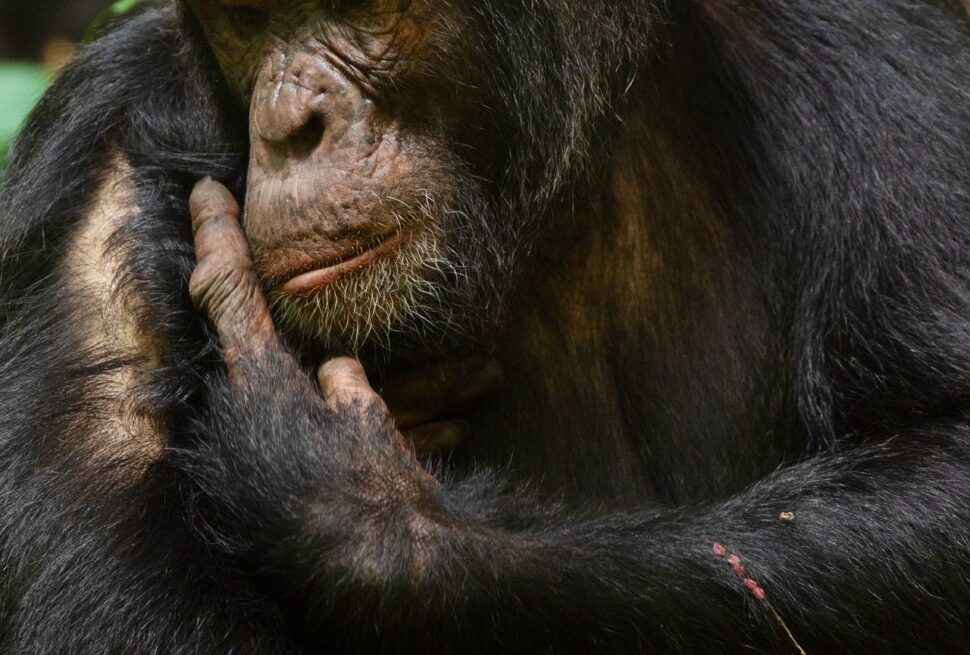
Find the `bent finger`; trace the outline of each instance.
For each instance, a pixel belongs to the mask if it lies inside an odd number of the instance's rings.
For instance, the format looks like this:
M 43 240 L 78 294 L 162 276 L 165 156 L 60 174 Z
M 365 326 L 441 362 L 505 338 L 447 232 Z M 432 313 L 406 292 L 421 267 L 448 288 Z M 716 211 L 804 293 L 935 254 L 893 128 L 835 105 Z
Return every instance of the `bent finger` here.
M 205 178 L 196 184 L 190 197 L 189 204 L 197 258 L 201 260 L 211 256 L 249 258 L 248 245 L 239 225 L 240 209 L 237 201 L 225 186 L 209 178 Z
M 337 357 L 326 362 L 318 369 L 317 376 L 320 388 L 323 394 L 327 399 L 340 404 L 364 404 L 379 403 L 382 407 L 386 407 L 380 397 L 371 386 L 367 378 L 365 370 L 358 360 L 348 357 Z
M 197 184 L 190 199 L 195 248 L 198 262 L 190 281 L 190 294 L 196 307 L 207 314 L 215 324 L 224 348 L 236 353 L 264 348 L 276 338 L 266 302 L 259 285 L 248 250 L 248 245 L 239 223 L 239 207 L 229 191 L 222 185 L 207 178 Z

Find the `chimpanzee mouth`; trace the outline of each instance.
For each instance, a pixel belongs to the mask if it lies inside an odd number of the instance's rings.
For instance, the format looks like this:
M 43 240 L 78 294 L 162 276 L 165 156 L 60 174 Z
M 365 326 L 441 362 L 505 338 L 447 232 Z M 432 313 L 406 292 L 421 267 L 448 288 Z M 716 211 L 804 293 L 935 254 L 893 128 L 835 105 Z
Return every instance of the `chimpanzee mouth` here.
M 396 250 L 406 238 L 406 231 L 398 231 L 362 251 L 358 248 L 354 248 L 343 257 L 339 257 L 332 263 L 297 275 L 284 284 L 280 289 L 280 293 L 291 296 L 306 296 L 334 283 L 343 276 L 353 273 L 373 264 L 382 257 Z

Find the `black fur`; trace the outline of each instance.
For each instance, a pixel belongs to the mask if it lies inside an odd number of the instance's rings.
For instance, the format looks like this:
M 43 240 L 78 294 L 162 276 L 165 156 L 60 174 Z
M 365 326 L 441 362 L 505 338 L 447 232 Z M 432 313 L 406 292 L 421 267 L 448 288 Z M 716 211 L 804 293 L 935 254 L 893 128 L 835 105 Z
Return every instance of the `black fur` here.
M 362 420 L 321 408 L 292 361 L 253 362 L 249 387 L 231 391 L 218 367 L 218 346 L 189 304 L 185 287 L 193 265 L 186 200 L 193 181 L 208 174 L 241 190 L 245 153 L 244 116 L 223 93 L 194 28 L 168 6 L 130 19 L 84 50 L 49 93 L 17 144 L 0 190 L 0 289 L 4 305 L 0 346 L 0 649 L 7 653 L 620 652 L 792 652 L 782 621 L 807 652 L 956 652 L 970 635 L 970 492 L 970 40 L 965 23 L 932 2 L 840 0 L 704 0 L 677 2 L 474 2 L 502 101 L 495 127 L 516 147 L 493 175 L 507 213 L 545 227 L 597 185 L 610 153 L 645 129 L 660 152 L 669 142 L 690 154 L 731 226 L 716 313 L 689 286 L 697 261 L 676 261 L 678 238 L 696 235 L 689 187 L 644 178 L 657 212 L 653 235 L 671 260 L 660 281 L 671 326 L 713 335 L 697 341 L 610 324 L 612 349 L 591 354 L 621 382 L 607 426 L 591 421 L 581 405 L 536 408 L 531 421 L 556 427 L 561 457 L 530 424 L 459 453 L 437 487 L 426 486 L 388 445 L 393 436 L 372 411 Z M 102 380 L 125 362 L 86 350 L 61 267 L 67 241 L 115 151 L 130 158 L 139 187 L 139 212 L 113 240 L 128 264 L 118 292 L 138 299 L 139 321 L 159 342 L 160 367 L 132 390 L 172 442 L 160 460 L 104 452 L 86 438 L 101 406 Z M 543 479 L 537 499 L 497 473 L 474 472 L 519 450 L 511 478 Z M 714 554 L 715 542 L 738 554 L 771 603 L 758 602 L 724 558 Z M 637 427 L 629 472 L 607 456 L 612 432 Z M 548 491 L 572 486 L 561 504 L 548 500 Z

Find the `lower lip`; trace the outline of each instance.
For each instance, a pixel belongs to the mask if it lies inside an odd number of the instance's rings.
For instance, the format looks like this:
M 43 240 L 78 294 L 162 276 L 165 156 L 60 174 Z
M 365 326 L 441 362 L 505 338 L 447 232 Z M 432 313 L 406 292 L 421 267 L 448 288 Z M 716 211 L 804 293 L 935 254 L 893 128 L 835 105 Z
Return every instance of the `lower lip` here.
M 328 267 L 304 273 L 290 280 L 281 287 L 280 292 L 289 295 L 306 295 L 333 283 L 341 277 L 359 270 L 370 265 L 384 255 L 396 249 L 404 239 L 404 233 L 399 232 L 367 251 L 353 258 Z

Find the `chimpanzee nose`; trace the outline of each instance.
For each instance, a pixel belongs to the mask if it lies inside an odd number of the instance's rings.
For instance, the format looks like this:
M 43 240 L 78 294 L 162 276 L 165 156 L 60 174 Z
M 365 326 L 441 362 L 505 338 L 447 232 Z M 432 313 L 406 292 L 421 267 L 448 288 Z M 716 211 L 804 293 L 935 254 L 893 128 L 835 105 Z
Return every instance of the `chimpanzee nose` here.
M 267 66 L 257 80 L 251 108 L 251 137 L 254 147 L 278 154 L 284 154 L 289 158 L 309 155 L 323 145 L 329 121 L 334 117 L 339 124 L 339 116 L 333 116 L 333 111 L 340 103 L 334 100 L 346 88 L 335 71 L 322 58 L 303 53 L 291 58 L 284 57 L 274 58 L 273 64 Z
M 307 49 L 295 54 L 278 55 L 268 62 L 258 77 L 254 90 L 250 116 L 251 153 L 250 182 L 257 181 L 261 175 L 273 178 L 292 177 L 295 169 L 308 167 L 318 172 L 323 169 L 348 171 L 367 166 L 380 139 L 376 132 L 380 129 L 376 105 L 357 84 L 331 62 L 326 53 Z
M 316 111 L 305 90 L 291 81 L 275 85 L 276 89 L 271 91 L 252 108 L 252 139 L 271 147 L 286 147 L 290 149 L 296 145 L 302 145 L 304 149 L 311 150 L 317 146 L 322 138 L 324 127 L 324 118 L 320 112 Z

